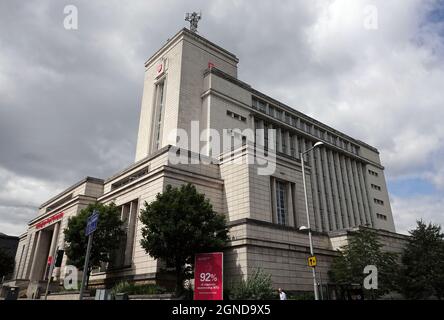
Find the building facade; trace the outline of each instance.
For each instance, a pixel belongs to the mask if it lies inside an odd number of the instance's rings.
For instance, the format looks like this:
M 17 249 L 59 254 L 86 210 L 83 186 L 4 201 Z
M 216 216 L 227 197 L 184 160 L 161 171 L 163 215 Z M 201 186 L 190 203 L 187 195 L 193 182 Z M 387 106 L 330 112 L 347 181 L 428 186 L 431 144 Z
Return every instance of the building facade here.
M 16 258 L 15 279 L 29 282 L 28 297 L 48 275 L 46 259 L 64 246 L 63 231 L 69 218 L 92 202 L 113 203 L 120 207 L 126 235 L 114 262 L 96 268 L 92 273 L 91 284 L 107 285 L 120 279 L 161 282 L 165 279 L 165 264 L 148 256 L 140 245 L 142 227 L 138 215 L 144 202 L 149 202 L 168 185 L 178 186 L 190 182 L 211 201 L 215 211 L 228 217 L 230 241 L 224 253 L 224 274 L 227 279 L 245 277 L 259 267 L 270 273 L 275 286 L 297 291 L 312 291 L 311 271 L 306 262 L 309 252 L 307 234 L 298 229 L 307 225 L 302 174 L 302 165 L 306 172 L 308 206 L 315 251 L 318 257 L 317 276 L 328 284 L 327 272 L 336 249 L 347 242 L 350 231 L 365 227 L 377 230 L 388 251 L 400 251 L 406 238 L 396 233 L 382 165 L 377 149 L 336 130 L 256 90 L 237 78 L 238 57 L 188 29 L 183 29 L 158 50 L 146 63 L 135 163 L 106 180 L 88 177 L 43 204 L 36 218 L 30 221 L 27 233 L 21 236 Z M 63 281 L 66 256 L 61 268 L 54 269 L 53 278 Z M 311 148 L 318 141 L 324 142 L 322 146 L 314 149 L 301 158 L 300 154 Z

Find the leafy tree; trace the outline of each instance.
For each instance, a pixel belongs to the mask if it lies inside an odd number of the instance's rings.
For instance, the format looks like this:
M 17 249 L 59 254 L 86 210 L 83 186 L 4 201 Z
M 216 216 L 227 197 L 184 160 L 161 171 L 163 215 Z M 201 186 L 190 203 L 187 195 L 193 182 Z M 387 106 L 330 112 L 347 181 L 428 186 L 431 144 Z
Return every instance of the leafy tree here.
M 383 245 L 378 240 L 376 232 L 366 229 L 360 229 L 352 234 L 348 244 L 342 247 L 338 250 L 339 256 L 334 258 L 329 275 L 332 281 L 339 285 L 348 286 L 352 284 L 363 284 L 364 279 L 367 275 L 363 273 L 364 269 L 367 265 L 374 265 L 377 267 L 378 285 L 378 289 L 369 291 L 364 289 L 364 296 L 376 297 L 397 289 L 397 272 L 398 268 L 397 257 L 396 253 L 386 252 L 382 250 Z
M 444 298 L 444 235 L 441 231 L 441 226 L 429 223 L 427 226 L 422 220 L 417 222 L 417 227 L 409 232 L 411 236 L 402 256 L 402 268 L 400 285 L 401 291 L 407 299 L 423 299 L 435 296 L 439 299 Z
M 4 276 L 5 276 L 13 272 L 14 264 L 14 257 L 1 248 L 0 249 L 0 279 Z
M 241 280 L 232 284 L 228 291 L 230 299 L 237 300 L 263 300 L 275 298 L 276 294 L 272 286 L 271 275 L 265 272 L 261 269 L 257 269 L 252 275 L 248 276 L 246 280 Z
M 73 265 L 83 271 L 87 246 L 88 238 L 85 234 L 87 224 L 87 220 L 94 210 L 98 211 L 99 217 L 97 228 L 93 236 L 90 259 L 90 266 L 88 270 L 88 278 L 93 267 L 97 267 L 103 262 L 110 262 L 114 251 L 120 246 L 121 237 L 125 234 L 122 228 L 123 224 L 120 218 L 120 211 L 114 203 L 106 205 L 97 202 L 90 204 L 77 215 L 69 218 L 67 227 L 64 231 L 65 239 L 65 252 L 68 258 L 68 263 Z
M 194 185 L 189 184 L 176 188 L 168 185 L 164 191 L 156 196 L 156 200 L 149 204 L 145 202 L 144 207 L 141 211 L 140 220 L 143 224 L 141 244 L 148 254 L 157 259 L 163 259 L 169 266 L 174 266 L 176 275 L 176 294 L 180 295 L 183 291 L 183 282 L 191 273 L 195 253 L 217 251 L 224 248 L 228 239 L 225 217 L 215 212 L 209 200 L 205 198 L 204 194 L 198 193 Z

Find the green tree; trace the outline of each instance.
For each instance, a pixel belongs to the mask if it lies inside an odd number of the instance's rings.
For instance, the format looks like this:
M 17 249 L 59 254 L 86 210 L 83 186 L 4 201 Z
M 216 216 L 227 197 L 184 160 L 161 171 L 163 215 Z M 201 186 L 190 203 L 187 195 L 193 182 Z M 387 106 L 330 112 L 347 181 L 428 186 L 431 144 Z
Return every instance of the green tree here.
M 0 279 L 4 276 L 5 276 L 13 272 L 14 264 L 14 257 L 1 248 L 0 249 Z
M 225 217 L 215 212 L 209 200 L 205 198 L 204 194 L 198 193 L 194 185 L 188 184 L 177 188 L 168 185 L 163 193 L 159 193 L 154 201 L 149 204 L 145 202 L 144 207 L 141 211 L 140 220 L 143 224 L 141 245 L 149 255 L 157 259 L 163 259 L 169 266 L 174 266 L 176 275 L 176 294 L 180 295 L 183 291 L 183 282 L 191 273 L 195 253 L 201 253 L 222 250 L 225 246 L 228 239 Z
M 261 300 L 272 299 L 278 294 L 274 292 L 272 285 L 271 275 L 265 272 L 261 269 L 256 269 L 252 275 L 248 276 L 246 280 L 243 279 L 239 281 L 232 284 L 228 290 L 230 299 L 237 300 Z
M 441 226 L 429 223 L 427 226 L 422 220 L 417 222 L 417 227 L 409 232 L 411 237 L 402 255 L 402 268 L 400 286 L 401 291 L 407 299 L 423 299 L 435 296 L 439 299 L 444 298 L 444 235 L 441 231 Z
M 94 210 L 98 211 L 99 217 L 97 228 L 93 236 L 93 241 L 91 249 L 90 262 L 88 272 L 88 278 L 93 267 L 97 267 L 103 262 L 110 262 L 113 254 L 120 244 L 121 238 L 124 234 L 122 227 L 123 223 L 120 218 L 120 211 L 114 203 L 107 205 L 96 202 L 81 210 L 79 214 L 69 218 L 67 227 L 64 231 L 65 239 L 65 252 L 68 258 L 68 263 L 77 267 L 78 269 L 83 270 L 88 240 L 88 238 L 85 234 L 87 224 L 87 220 Z
M 359 229 L 350 236 L 349 243 L 338 250 L 339 255 L 334 258 L 329 275 L 332 281 L 339 285 L 343 285 L 348 286 L 352 284 L 357 284 L 362 285 L 367 274 L 362 273 L 367 265 L 374 265 L 377 267 L 378 285 L 378 289 L 369 291 L 364 289 L 365 296 L 374 298 L 396 289 L 398 264 L 396 254 L 391 252 L 386 252 L 382 250 L 383 245 L 378 241 L 378 237 L 376 233 L 367 229 Z

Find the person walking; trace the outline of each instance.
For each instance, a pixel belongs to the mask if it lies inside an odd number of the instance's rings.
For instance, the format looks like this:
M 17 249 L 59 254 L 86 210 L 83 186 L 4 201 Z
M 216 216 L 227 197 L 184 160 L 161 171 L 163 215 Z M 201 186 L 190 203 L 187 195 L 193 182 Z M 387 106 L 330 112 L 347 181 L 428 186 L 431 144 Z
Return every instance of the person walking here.
M 280 300 L 287 300 L 287 298 L 286 293 L 281 289 L 283 288 L 280 288 L 278 289 Z

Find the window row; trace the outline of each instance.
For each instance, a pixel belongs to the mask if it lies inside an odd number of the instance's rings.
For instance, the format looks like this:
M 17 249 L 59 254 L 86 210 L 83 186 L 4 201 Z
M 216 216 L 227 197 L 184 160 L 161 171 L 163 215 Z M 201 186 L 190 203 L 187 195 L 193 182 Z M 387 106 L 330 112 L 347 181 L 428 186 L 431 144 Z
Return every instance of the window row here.
M 282 129 L 278 130 L 278 128 L 275 133 L 275 150 L 284 154 L 289 155 L 295 158 L 299 158 L 300 157 L 299 153 L 304 151 L 312 147 L 313 142 L 293 134 L 289 131 Z M 255 129 L 263 129 L 263 137 L 261 131 L 256 131 L 255 142 L 265 146 L 267 149 L 269 146 L 269 140 L 268 129 L 272 129 L 274 127 L 272 125 L 264 121 L 260 125 L 259 120 L 255 119 Z M 306 154 L 306 160 L 309 161 L 310 159 L 310 154 Z
M 253 98 L 253 108 L 254 108 L 270 116 L 286 123 L 295 127 L 316 137 L 321 140 L 328 142 L 338 147 L 348 151 L 354 154 L 358 154 L 359 147 L 356 145 L 342 138 L 337 135 L 327 131 L 299 117 L 292 115 L 287 112 L 269 104 L 256 98 Z
M 376 190 L 381 191 L 381 187 L 377 185 L 373 184 L 371 184 L 371 187 Z
M 386 221 L 387 220 L 387 216 L 383 214 L 377 213 L 376 215 L 378 219 L 385 220 Z
M 374 198 L 374 202 L 377 204 L 382 205 L 384 205 L 384 201 L 383 201 L 379 199 Z
M 146 167 L 133 173 L 128 176 L 121 179 L 111 185 L 111 190 L 114 190 L 130 183 L 134 181 L 147 174 L 148 174 L 149 170 L 149 166 Z
M 370 175 L 378 177 L 376 176 L 380 175 L 376 172 L 370 169 L 368 171 Z
M 234 118 L 243 122 L 246 122 L 246 117 L 240 115 L 229 110 L 227 110 L 226 114 L 230 117 Z

